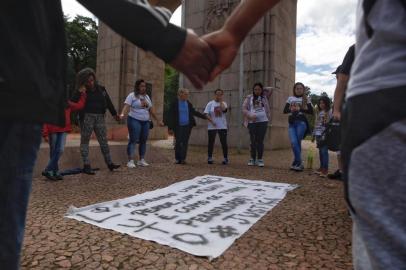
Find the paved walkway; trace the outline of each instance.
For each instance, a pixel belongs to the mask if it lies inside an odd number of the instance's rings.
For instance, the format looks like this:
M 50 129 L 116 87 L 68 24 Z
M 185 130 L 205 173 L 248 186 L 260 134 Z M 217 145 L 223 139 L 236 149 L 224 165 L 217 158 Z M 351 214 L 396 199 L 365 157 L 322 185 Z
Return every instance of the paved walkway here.
M 239 155 L 232 149 L 229 166 L 220 165 L 220 149 L 216 149 L 217 164 L 211 165 L 206 164 L 206 148 L 192 147 L 189 152 L 188 165 L 177 165 L 163 160 L 173 160 L 173 153 L 169 141 L 154 143 L 155 147 L 148 150 L 164 158 L 148 167 L 132 169 L 123 168 L 116 172 L 112 173 L 103 168 L 96 176 L 80 175 L 69 176 L 59 182 L 48 182 L 41 178 L 34 179 L 22 259 L 22 269 L 176 269 L 180 270 L 209 269 L 352 269 L 351 256 L 351 220 L 348 216 L 344 201 L 341 183 L 320 178 L 307 171 L 300 173 L 291 172 L 287 169 L 291 160 L 291 152 L 287 150 L 274 151 L 265 153 L 266 168 L 250 167 L 246 166 L 248 152 Z M 193 256 L 176 249 L 72 220 L 62 218 L 70 205 L 82 206 L 126 197 L 167 186 L 178 181 L 185 180 L 204 174 L 221 175 L 242 178 L 299 184 L 301 187 L 289 193 L 281 203 L 259 221 L 230 247 L 222 256 L 213 261 L 203 258 Z M 333 169 L 335 169 L 335 156 L 331 155 Z M 313 147 L 306 142 L 305 148 Z

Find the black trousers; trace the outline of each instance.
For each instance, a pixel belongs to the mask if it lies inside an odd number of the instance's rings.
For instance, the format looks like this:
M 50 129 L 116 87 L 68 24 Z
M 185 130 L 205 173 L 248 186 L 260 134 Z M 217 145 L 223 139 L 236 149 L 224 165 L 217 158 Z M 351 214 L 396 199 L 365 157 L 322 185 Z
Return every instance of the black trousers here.
M 187 155 L 188 143 L 190 136 L 191 131 L 191 127 L 188 125 L 186 126 L 178 126 L 175 131 L 175 141 L 176 139 L 175 148 L 175 159 L 178 161 L 183 161 L 185 160 Z
M 227 135 L 227 129 L 217 129 L 213 130 L 208 130 L 208 157 L 211 158 L 213 154 L 213 150 L 216 136 L 216 134 L 218 134 L 220 139 L 221 144 L 224 158 L 228 158 L 228 154 Z
M 250 142 L 251 142 L 250 146 L 251 158 L 255 160 L 258 159 L 262 159 L 264 150 L 264 141 L 265 135 L 267 130 L 268 122 L 261 122 L 257 123 L 249 123 L 248 126 L 250 137 Z

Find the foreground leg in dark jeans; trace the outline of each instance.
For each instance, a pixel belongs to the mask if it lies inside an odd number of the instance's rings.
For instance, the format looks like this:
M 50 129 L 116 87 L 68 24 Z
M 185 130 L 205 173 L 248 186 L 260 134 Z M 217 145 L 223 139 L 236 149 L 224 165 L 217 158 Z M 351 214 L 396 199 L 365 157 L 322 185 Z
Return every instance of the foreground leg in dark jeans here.
M 41 138 L 41 125 L 0 120 L 0 269 L 14 270 L 19 268 L 20 252 L 23 240 L 25 225 L 25 220 L 29 196 L 31 189 L 32 174 Z

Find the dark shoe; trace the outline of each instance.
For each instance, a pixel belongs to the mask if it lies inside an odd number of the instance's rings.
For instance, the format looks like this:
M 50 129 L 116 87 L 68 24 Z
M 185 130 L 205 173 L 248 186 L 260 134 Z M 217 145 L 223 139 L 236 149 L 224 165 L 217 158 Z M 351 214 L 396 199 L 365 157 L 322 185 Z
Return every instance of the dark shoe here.
M 186 163 L 186 161 L 185 160 L 181 160 L 180 163 L 180 164 L 185 165 Z
M 337 180 L 341 180 L 342 174 L 339 170 L 336 170 L 333 174 L 329 174 L 326 176 L 330 179 Z
M 181 164 L 181 161 L 180 160 L 176 160 L 175 163 L 176 164 Z
M 113 163 L 110 164 L 108 164 L 108 167 L 110 171 L 114 171 L 114 170 L 119 168 L 121 166 Z
M 95 172 L 92 170 L 90 165 L 84 165 L 83 170 L 82 172 L 89 175 L 95 175 Z
M 224 160 L 222 162 L 223 165 L 227 165 L 229 163 L 228 158 L 224 158 Z
M 58 172 L 54 172 L 54 178 L 57 180 L 63 180 L 63 176 Z
M 55 181 L 57 180 L 52 171 L 46 171 L 42 172 L 42 175 L 46 177 L 48 180 Z
M 208 164 L 213 164 L 213 160 L 210 156 L 208 159 Z

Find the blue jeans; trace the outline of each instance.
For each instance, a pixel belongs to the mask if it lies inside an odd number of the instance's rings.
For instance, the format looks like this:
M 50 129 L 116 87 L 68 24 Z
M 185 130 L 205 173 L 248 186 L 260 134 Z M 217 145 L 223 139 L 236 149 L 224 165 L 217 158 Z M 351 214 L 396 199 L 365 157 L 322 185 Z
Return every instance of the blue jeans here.
M 63 153 L 65 145 L 67 133 L 65 132 L 59 132 L 57 133 L 53 133 L 49 134 L 50 159 L 46 168 L 45 167 L 45 171 L 49 171 L 58 172 L 59 170 L 58 162 Z
M 292 164 L 292 165 L 296 165 L 298 166 L 302 164 L 301 153 L 301 142 L 304 138 L 307 127 L 306 123 L 303 121 L 298 121 L 298 120 L 292 123 L 289 123 L 289 127 L 288 130 L 289 136 L 291 143 L 292 149 L 294 156 L 294 160 Z
M 20 252 L 23 240 L 26 214 L 31 186 L 33 169 L 41 140 L 41 125 L 21 122 L 14 122 L 10 120 L 0 120 L 0 269 L 14 270 L 19 268 Z
M 139 145 L 139 153 L 140 159 L 144 158 L 146 151 L 146 143 L 148 138 L 149 132 L 149 121 L 141 121 L 131 117 L 128 117 L 127 121 L 127 125 L 129 133 L 129 140 L 127 148 L 127 154 L 129 159 L 133 159 L 135 152 L 135 147 L 138 142 Z
M 328 169 L 329 161 L 328 148 L 325 144 L 324 146 L 320 146 L 319 149 L 320 169 Z

